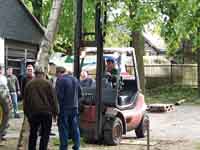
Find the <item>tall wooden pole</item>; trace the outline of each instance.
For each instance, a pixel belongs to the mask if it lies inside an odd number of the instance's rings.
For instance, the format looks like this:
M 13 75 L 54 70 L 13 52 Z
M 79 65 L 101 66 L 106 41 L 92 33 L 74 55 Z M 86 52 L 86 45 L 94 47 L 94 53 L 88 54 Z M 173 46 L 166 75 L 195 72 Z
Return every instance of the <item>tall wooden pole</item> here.
M 101 13 L 101 9 L 102 3 L 100 2 L 98 2 L 96 6 L 96 17 L 95 30 L 96 34 L 97 52 L 97 65 L 96 82 L 96 124 L 97 122 L 96 129 L 96 137 L 99 142 L 102 136 L 102 102 L 102 79 L 103 65 L 102 67 L 103 61 L 103 35 L 102 30 Z
M 77 0 L 76 3 L 77 4 L 76 7 L 76 16 L 75 31 L 74 49 L 74 76 L 78 78 L 79 80 L 80 72 L 80 58 L 79 60 L 80 54 L 81 41 L 82 35 L 82 23 L 83 17 L 82 19 L 83 15 L 83 0 Z

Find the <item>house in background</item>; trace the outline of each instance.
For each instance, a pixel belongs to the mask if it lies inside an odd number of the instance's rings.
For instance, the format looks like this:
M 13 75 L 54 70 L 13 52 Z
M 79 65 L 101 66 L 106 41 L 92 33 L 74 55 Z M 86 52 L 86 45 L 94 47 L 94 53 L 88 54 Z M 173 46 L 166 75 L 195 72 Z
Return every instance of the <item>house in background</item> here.
M 166 51 L 167 47 L 164 41 L 160 36 L 153 34 L 149 32 L 143 32 L 143 34 L 145 42 L 145 55 L 148 56 L 162 56 L 166 55 Z
M 44 31 L 42 27 L 35 17 L 30 13 L 21 0 L 0 0 L 0 19 L 1 17 L 0 26 L 0 64 L 2 64 L 6 67 L 11 66 L 14 68 L 14 72 L 18 74 L 23 72 L 26 64 L 26 62 L 31 60 L 33 63 L 36 59 L 37 53 L 39 49 L 40 44 L 44 35 Z

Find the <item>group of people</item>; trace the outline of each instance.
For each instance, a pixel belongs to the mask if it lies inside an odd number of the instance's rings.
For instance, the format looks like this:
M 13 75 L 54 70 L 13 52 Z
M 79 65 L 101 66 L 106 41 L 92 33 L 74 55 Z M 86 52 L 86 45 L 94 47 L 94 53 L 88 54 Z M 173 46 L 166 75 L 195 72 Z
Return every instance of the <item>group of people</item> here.
M 47 150 L 52 124 L 52 120 L 57 121 L 60 141 L 60 150 L 66 150 L 68 145 L 68 138 L 70 134 L 70 136 L 74 142 L 73 150 L 79 150 L 80 144 L 80 134 L 78 122 L 78 100 L 81 95 L 81 90 L 80 85 L 78 80 L 69 73 L 62 67 L 57 67 L 56 72 L 56 82 L 54 85 L 54 80 L 47 78 L 46 72 L 44 68 L 40 66 L 35 66 L 34 71 L 32 65 L 27 65 L 27 72 L 31 71 L 35 74 L 26 78 L 27 82 L 24 82 L 23 99 L 23 105 L 24 113 L 28 120 L 30 128 L 29 141 L 29 150 L 35 150 L 38 136 L 38 132 L 41 136 L 39 150 Z
M 30 128 L 29 141 L 29 150 L 36 150 L 36 145 L 39 132 L 41 136 L 39 150 L 47 150 L 49 140 L 49 136 L 51 132 L 52 120 L 57 121 L 60 143 L 60 150 L 66 150 L 68 146 L 68 138 L 72 138 L 74 143 L 73 150 L 79 150 L 80 146 L 79 116 L 78 105 L 79 107 L 79 99 L 81 96 L 81 87 L 92 86 L 93 80 L 88 75 L 87 71 L 82 71 L 80 75 L 80 81 L 76 78 L 71 75 L 65 68 L 61 67 L 56 67 L 56 79 L 47 78 L 46 71 L 43 67 L 39 66 L 35 66 L 35 69 L 31 64 L 26 67 L 26 76 L 22 79 L 21 88 L 21 93 L 20 92 L 19 83 L 16 76 L 13 73 L 13 69 L 8 67 L 7 72 L 7 79 L 2 73 L 2 67 L 0 67 L 0 85 L 3 84 L 7 86 L 10 92 L 14 108 L 14 115 L 17 119 L 19 117 L 17 111 L 18 111 L 17 100 L 17 95 L 21 94 L 23 100 L 23 107 L 24 113 L 28 120 Z M 113 65 L 113 60 L 108 60 L 107 70 L 112 74 L 115 74 L 116 70 L 114 70 Z

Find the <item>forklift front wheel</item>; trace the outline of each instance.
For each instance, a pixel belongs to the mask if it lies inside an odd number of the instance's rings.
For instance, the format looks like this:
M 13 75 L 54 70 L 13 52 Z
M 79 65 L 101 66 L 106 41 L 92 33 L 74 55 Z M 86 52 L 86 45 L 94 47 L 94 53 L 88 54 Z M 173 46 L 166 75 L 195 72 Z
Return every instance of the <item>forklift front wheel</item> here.
M 147 133 L 147 129 L 149 126 L 149 118 L 147 114 L 144 114 L 143 118 L 140 123 L 139 125 L 135 130 L 135 131 L 137 138 L 142 138 L 146 137 Z
M 105 126 L 106 128 L 104 130 L 104 140 L 105 144 L 112 145 L 116 145 L 120 144 L 122 137 L 123 131 L 123 127 L 122 122 L 120 118 L 113 118 L 113 119 L 106 121 L 106 125 Z

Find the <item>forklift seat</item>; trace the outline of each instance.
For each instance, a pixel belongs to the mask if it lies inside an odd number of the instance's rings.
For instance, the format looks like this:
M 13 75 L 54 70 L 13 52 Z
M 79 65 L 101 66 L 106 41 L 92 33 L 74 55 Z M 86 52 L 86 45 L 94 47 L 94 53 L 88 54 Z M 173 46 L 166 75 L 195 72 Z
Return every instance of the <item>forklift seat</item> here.
M 117 94 L 117 89 L 114 89 L 109 87 L 107 88 L 103 88 L 102 91 L 102 101 L 104 105 L 109 106 L 116 106 Z M 92 104 L 96 104 L 96 87 L 85 87 L 83 88 L 82 89 L 82 97 L 80 101 L 85 104 L 92 105 Z
M 119 106 L 123 106 L 131 104 L 134 100 L 137 92 L 138 91 L 137 88 L 136 80 L 123 80 L 123 87 L 119 94 L 118 99 L 118 104 Z

